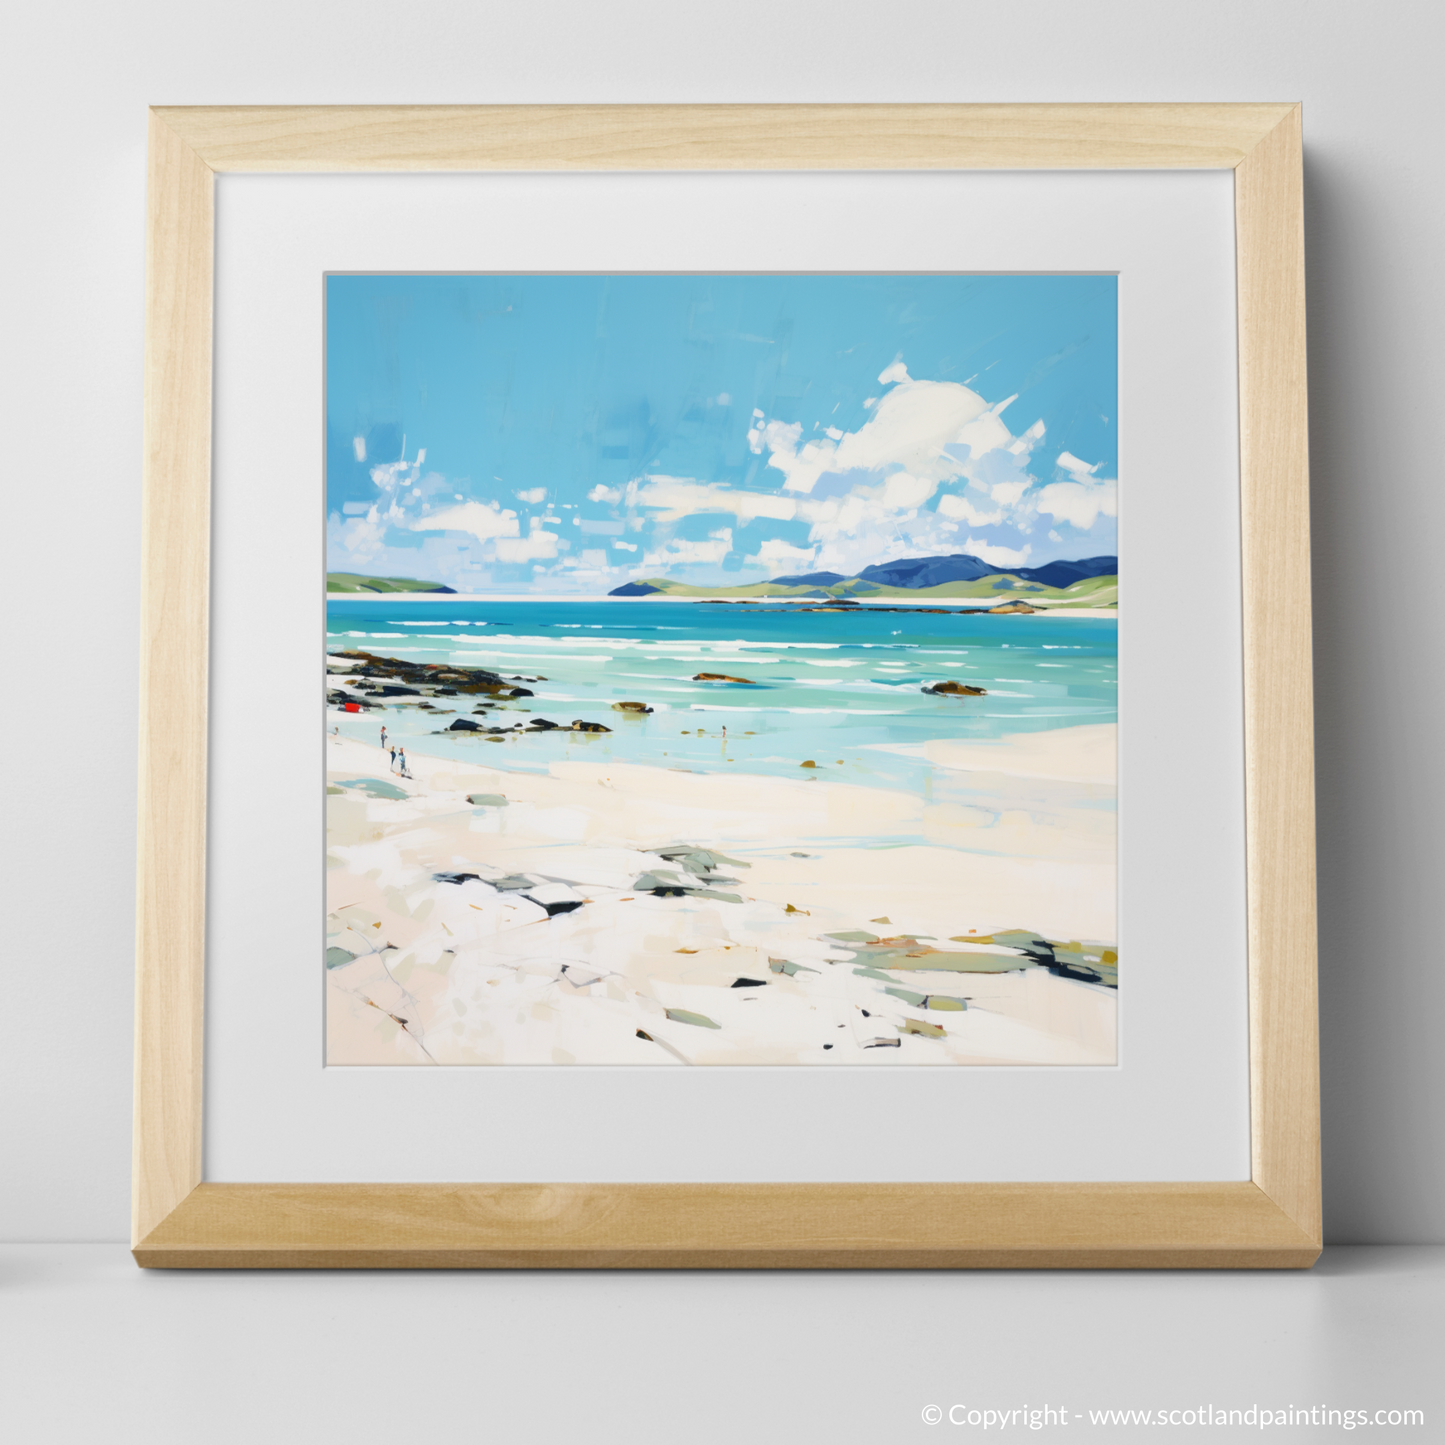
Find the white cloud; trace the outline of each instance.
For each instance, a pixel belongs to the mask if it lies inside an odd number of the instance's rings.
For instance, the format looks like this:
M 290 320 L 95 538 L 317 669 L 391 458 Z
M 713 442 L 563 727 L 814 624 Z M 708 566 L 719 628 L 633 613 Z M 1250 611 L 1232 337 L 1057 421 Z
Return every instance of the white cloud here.
M 1101 463 L 1090 465 L 1075 457 L 1067 451 L 1063 451 L 1057 458 L 1057 465 L 1062 469 L 1068 472 L 1077 480 L 1082 480 L 1093 475 L 1098 469 Z
M 954 493 L 945 493 L 939 500 L 937 510 L 939 514 L 949 518 L 965 521 L 972 526 L 983 526 L 996 525 L 1004 520 L 1005 514 L 1003 510 L 984 512 L 974 507 L 965 496 Z
M 811 493 L 824 474 L 873 473 L 898 467 L 921 479 L 937 482 L 969 474 L 969 462 L 1014 440 L 998 416 L 1009 401 L 991 407 L 976 393 L 957 383 L 899 379 L 899 384 L 879 401 L 871 416 L 857 432 L 805 442 L 800 447 L 801 425 L 757 421 L 747 436 L 754 453 L 769 452 L 769 466 L 783 472 L 786 491 Z
M 587 494 L 588 500 L 595 503 L 600 502 L 615 504 L 621 499 L 622 493 L 620 488 L 610 488 L 599 483 L 592 488 Z
M 364 437 L 360 436 L 356 436 L 353 440 L 353 446 L 355 458 L 357 462 L 364 462 L 366 458 L 366 442 Z
M 886 508 L 902 511 L 916 509 L 931 497 L 937 488 L 938 482 L 932 479 L 916 477 L 905 471 L 898 471 L 888 475 L 884 481 L 882 501 Z
M 539 504 L 545 501 L 547 494 L 547 489 L 542 486 L 516 492 L 515 496 L 524 503 L 531 505 Z
M 357 562 L 366 562 L 380 553 L 384 545 L 384 536 L 387 524 L 381 520 L 377 508 L 372 507 L 365 516 L 348 519 L 340 528 L 340 543 L 351 559 Z
M 971 458 L 976 458 L 996 449 L 1008 447 L 1015 441 L 1000 415 L 1017 397 L 1016 393 L 990 407 L 962 426 L 954 439 L 955 444 L 969 446 Z M 1039 435 L 1042 436 L 1042 424 L 1038 423 Z
M 471 501 L 405 523 L 414 531 L 465 531 L 482 541 L 495 538 L 516 538 L 519 534 L 519 525 L 515 511 L 500 509 L 496 503 L 487 504 Z
M 558 541 L 556 534 L 541 528 L 531 530 L 526 538 L 498 537 L 494 543 L 496 561 L 513 563 L 551 559 L 557 557 Z
M 1011 481 L 998 483 L 989 488 L 989 494 L 993 500 L 1006 506 L 1011 506 L 1017 503 L 1028 489 L 1031 479 L 1026 477 Z
M 906 366 L 900 356 L 895 358 L 894 362 L 884 369 L 878 376 L 878 382 L 883 385 L 887 385 L 897 382 L 907 382 L 911 380 Z
M 1034 500 L 1036 510 L 1083 531 L 1091 530 L 1100 515 L 1112 517 L 1117 515 L 1117 480 L 1095 477 L 1103 463 L 1088 464 L 1065 450 L 1057 458 L 1057 465 L 1071 480 L 1053 482 L 1039 490 Z
M 1112 479 L 1096 483 L 1058 482 L 1047 485 L 1039 491 L 1035 503 L 1037 511 L 1051 516 L 1057 521 L 1067 522 L 1083 532 L 1092 528 L 1100 514 L 1111 517 L 1117 516 L 1117 501 L 1116 484 Z
M 393 463 L 376 465 L 370 471 L 371 480 L 383 494 L 394 492 L 411 485 L 419 478 L 418 463 L 401 460 Z
M 810 568 L 816 554 L 816 548 L 803 548 L 794 546 L 780 539 L 773 538 L 762 541 L 756 555 L 746 557 L 747 562 L 768 567 L 773 575 L 783 572 Z
M 965 551 L 976 556 L 990 565 L 1002 567 L 1018 566 L 1026 563 L 1031 551 L 1031 546 L 1027 545 L 1017 550 L 991 544 L 984 540 L 975 538 L 970 535 L 965 544 Z
M 794 500 L 772 493 L 734 490 L 724 484 L 699 482 L 691 479 L 662 476 L 649 476 L 629 487 L 629 501 L 648 508 L 661 509 L 660 521 L 674 521 L 699 513 L 732 513 L 742 525 L 759 517 L 790 521 L 797 514 Z
M 614 549 L 623 550 L 629 552 L 635 552 L 639 549 L 636 544 L 615 540 L 610 544 Z
M 648 568 L 670 569 L 675 567 L 699 564 L 718 564 L 724 560 L 731 549 L 732 541 L 731 531 L 727 531 L 715 538 L 703 541 L 675 540 L 658 550 L 646 552 L 642 564 Z

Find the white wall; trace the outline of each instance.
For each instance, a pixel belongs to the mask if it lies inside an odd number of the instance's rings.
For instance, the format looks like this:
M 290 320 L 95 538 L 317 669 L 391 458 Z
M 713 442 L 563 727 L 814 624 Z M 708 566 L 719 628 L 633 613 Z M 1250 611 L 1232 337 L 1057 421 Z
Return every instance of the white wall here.
M 849 1 L 532 0 L 528 5 L 261 0 L 224 10 L 150 0 L 124 5 L 72 1 L 8 9 L 3 113 L 6 186 L 0 218 L 0 415 L 13 457 L 3 491 L 3 867 L 4 1045 L 0 1049 L 0 1154 L 11 1186 L 0 1195 L 0 1239 L 118 1239 L 127 1233 L 145 110 L 147 103 L 734 101 L 1304 100 L 1306 121 L 1320 797 L 1321 935 L 1327 1226 L 1332 1241 L 1445 1241 L 1445 1050 L 1440 1047 L 1445 979 L 1436 913 L 1443 792 L 1436 756 L 1442 689 L 1432 557 L 1445 515 L 1438 434 L 1445 375 L 1441 176 L 1445 109 L 1438 78 L 1445 12 L 1430 3 L 1347 4 L 1342 0 L 1225 0 L 1188 7 L 1151 0 L 898 0 L 885 6 Z

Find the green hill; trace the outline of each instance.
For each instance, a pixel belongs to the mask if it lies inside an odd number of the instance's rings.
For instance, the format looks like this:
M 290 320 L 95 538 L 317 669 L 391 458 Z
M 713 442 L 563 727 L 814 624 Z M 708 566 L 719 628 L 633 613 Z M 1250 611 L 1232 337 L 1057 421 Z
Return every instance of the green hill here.
M 651 595 L 742 600 L 768 598 L 820 599 L 830 597 L 927 601 L 951 600 L 993 605 L 1018 597 L 1037 607 L 1049 609 L 1117 607 L 1118 575 L 1088 578 L 1065 588 L 1051 587 L 1006 573 L 996 573 L 968 581 L 955 581 L 921 589 L 879 585 L 855 577 L 827 586 L 787 585 L 765 582 L 730 588 L 699 586 L 661 578 L 640 579 L 629 586 L 629 595 Z
M 435 582 L 406 578 L 381 578 L 345 573 L 327 573 L 327 593 L 430 593 L 445 594 L 454 593 L 455 589 Z

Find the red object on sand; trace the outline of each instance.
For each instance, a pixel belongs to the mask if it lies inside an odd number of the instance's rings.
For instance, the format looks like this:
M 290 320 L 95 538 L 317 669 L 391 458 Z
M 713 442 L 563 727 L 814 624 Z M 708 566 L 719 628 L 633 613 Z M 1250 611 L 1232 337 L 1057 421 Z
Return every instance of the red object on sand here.
M 360 711 L 360 706 L 356 703 L 346 703 L 344 706 L 344 710 L 349 713 L 356 713 Z

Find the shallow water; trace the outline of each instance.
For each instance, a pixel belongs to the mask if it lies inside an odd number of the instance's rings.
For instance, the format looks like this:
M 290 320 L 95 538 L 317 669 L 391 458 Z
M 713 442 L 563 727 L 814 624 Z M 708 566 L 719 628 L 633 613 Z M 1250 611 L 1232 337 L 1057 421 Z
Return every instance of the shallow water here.
M 328 600 L 327 651 L 364 651 L 421 662 L 451 663 L 546 680 L 528 684 L 537 695 L 491 710 L 487 721 L 502 726 L 540 715 L 565 726 L 578 719 L 606 724 L 610 734 L 552 733 L 495 744 L 443 731 L 453 718 L 397 707 L 362 716 L 327 711 L 328 727 L 373 744 L 382 723 L 411 752 L 542 772 L 557 759 L 615 760 L 711 772 L 739 771 L 797 777 L 804 759 L 833 780 L 943 795 L 958 783 L 921 759 L 878 749 L 943 737 L 977 739 L 1117 720 L 1117 624 L 1114 619 L 883 612 L 861 607 L 845 612 L 804 612 L 795 606 L 682 602 L 456 600 L 400 601 L 382 598 Z M 938 697 L 922 688 L 947 678 L 987 689 L 985 697 Z M 704 670 L 747 679 L 752 685 L 695 682 L 693 675 Z M 653 707 L 651 717 L 614 712 L 611 704 L 627 698 Z M 435 699 L 468 717 L 476 699 Z

